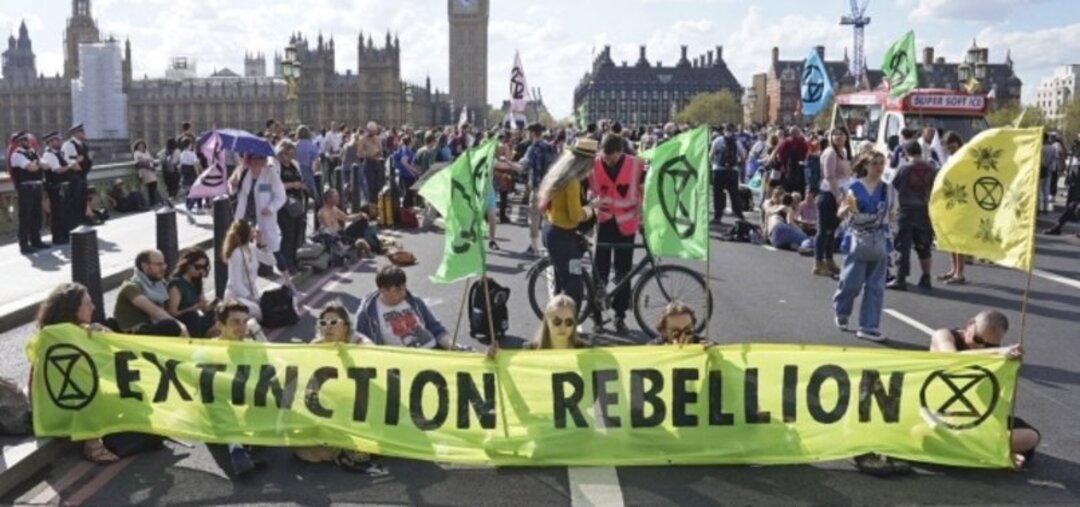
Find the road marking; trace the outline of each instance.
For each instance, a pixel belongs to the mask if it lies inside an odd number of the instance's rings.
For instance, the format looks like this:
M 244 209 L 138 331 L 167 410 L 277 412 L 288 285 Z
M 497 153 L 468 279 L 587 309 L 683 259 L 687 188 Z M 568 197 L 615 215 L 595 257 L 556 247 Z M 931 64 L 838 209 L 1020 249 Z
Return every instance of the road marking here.
M 934 333 L 933 329 L 898 311 L 893 309 L 885 309 L 884 312 L 916 329 L 930 335 Z
M 66 505 L 78 506 L 96 494 L 110 481 L 134 461 L 137 457 L 131 456 L 123 459 L 108 466 L 88 482 L 79 489 L 70 497 L 64 500 L 63 504 Z
M 770 245 L 762 244 L 761 246 L 768 251 L 777 252 L 780 250 Z
M 567 467 L 568 482 L 571 494 L 571 505 L 576 507 L 595 506 L 623 506 L 624 502 L 616 469 L 612 467 Z
M 355 263 L 348 271 L 340 272 L 332 269 L 324 275 L 314 284 L 309 287 L 313 288 L 303 296 L 297 303 L 299 307 L 298 317 L 302 317 L 308 313 L 312 313 L 316 311 L 316 306 L 322 303 L 327 297 L 331 295 L 331 291 L 343 283 L 341 275 L 348 273 L 358 273 L 351 268 L 357 267 Z M 265 333 L 269 341 L 276 342 L 285 331 L 292 328 L 278 328 L 269 333 Z
M 49 504 L 64 490 L 79 480 L 96 466 L 88 461 L 81 461 L 70 469 L 53 484 L 46 483 L 45 488 L 41 492 L 27 503 L 35 505 Z
M 1047 280 L 1059 283 L 1078 289 L 1080 289 L 1080 281 L 1065 277 L 1054 273 L 1039 269 L 1033 269 L 1033 274 Z

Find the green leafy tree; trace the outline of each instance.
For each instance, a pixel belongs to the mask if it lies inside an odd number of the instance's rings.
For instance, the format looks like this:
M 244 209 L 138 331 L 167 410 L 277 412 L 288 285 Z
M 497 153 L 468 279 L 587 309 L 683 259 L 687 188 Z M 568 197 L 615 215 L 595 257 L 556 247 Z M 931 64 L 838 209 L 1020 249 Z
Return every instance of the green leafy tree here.
M 1065 105 L 1062 118 L 1059 121 L 1059 127 L 1063 132 L 1067 140 L 1075 138 L 1080 132 L 1080 97 L 1075 97 L 1072 101 Z
M 676 121 L 692 125 L 705 125 L 716 126 L 728 123 L 734 123 L 738 124 L 742 122 L 743 110 L 739 102 L 731 92 L 725 90 L 719 92 L 698 94 L 692 98 L 685 108 L 676 115 Z

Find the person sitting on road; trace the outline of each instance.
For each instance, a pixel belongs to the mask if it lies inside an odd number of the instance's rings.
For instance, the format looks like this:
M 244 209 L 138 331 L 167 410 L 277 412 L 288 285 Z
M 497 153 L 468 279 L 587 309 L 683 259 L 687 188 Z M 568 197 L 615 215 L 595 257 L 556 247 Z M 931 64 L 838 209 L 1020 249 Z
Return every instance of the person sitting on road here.
M 423 348 L 433 348 L 437 346 L 447 350 L 454 348 L 449 334 L 443 325 L 429 309 L 422 299 L 415 297 L 406 288 L 407 276 L 399 266 L 385 265 L 380 267 L 376 273 L 376 290 L 366 295 L 362 300 L 357 311 L 355 330 L 359 333 L 370 338 L 375 345 L 384 345 Z
M 816 197 L 813 192 L 807 192 L 805 199 L 797 192 L 792 195 L 793 202 L 796 203 L 796 209 L 794 215 L 794 223 L 808 236 L 812 236 L 816 235 L 819 216 L 816 204 Z
M 764 205 L 767 218 L 765 231 L 770 243 L 774 248 L 781 249 L 798 250 L 807 237 L 801 229 L 794 225 L 796 218 L 793 197 L 785 192 L 783 188 L 778 187 L 773 190 L 772 197 Z
M 382 476 L 388 473 L 382 466 L 374 462 L 372 454 L 356 451 L 324 446 L 296 448 L 295 455 L 299 460 L 311 463 L 332 462 L 349 472 L 364 473 L 370 476 Z M 316 344 L 334 345 L 371 344 L 370 340 L 364 336 L 353 332 L 350 317 L 345 307 L 339 302 L 332 302 L 324 307 L 318 315 L 317 324 L 317 337 L 309 343 Z M 319 396 L 315 390 L 309 390 L 304 395 L 309 398 Z M 315 398 L 308 406 L 321 406 L 322 402 Z
M 119 331 L 129 334 L 173 337 L 188 336 L 188 329 L 165 310 L 165 306 L 169 298 L 167 286 L 164 279 L 167 266 L 161 251 L 151 249 L 139 252 L 136 257 L 134 275 L 121 285 L 114 310 L 114 317 Z
M 1005 346 L 1001 345 L 1009 327 L 1008 318 L 1002 313 L 995 310 L 985 310 L 972 317 L 962 329 L 938 329 L 931 337 L 930 352 L 956 352 L 970 354 L 1000 355 L 1011 360 L 1022 360 L 1023 351 L 1019 344 Z M 1034 453 L 1041 440 L 1041 435 L 1036 429 L 1019 417 L 1010 417 L 1008 424 L 1010 431 L 1010 444 L 1014 465 L 1018 470 L 1034 458 Z
M 74 324 L 91 331 L 103 332 L 108 330 L 99 324 L 92 322 L 95 307 L 86 287 L 79 283 L 62 283 L 53 290 L 40 305 L 36 319 L 36 326 L 38 330 L 50 325 L 61 324 Z M 117 462 L 120 458 L 106 447 L 101 439 L 84 440 L 83 447 L 83 455 L 86 460 L 98 464 L 107 464 Z
M 319 239 L 339 242 L 342 247 L 347 248 L 354 245 L 359 240 L 363 240 L 370 252 L 377 254 L 383 253 L 378 239 L 377 230 L 367 214 L 363 212 L 347 214 L 338 207 L 339 201 L 339 193 L 334 189 L 328 189 L 324 195 L 323 204 L 318 210 L 317 215 L 319 226 Z M 356 248 L 362 251 L 363 247 Z
M 226 236 L 222 253 L 222 261 L 227 263 L 228 269 L 225 297 L 235 299 L 247 305 L 251 316 L 260 323 L 263 317 L 260 307 L 260 292 L 255 282 L 257 278 L 260 264 L 275 264 L 275 258 L 266 245 L 262 243 L 262 236 L 259 230 L 245 220 L 236 220 L 230 227 Z
M 193 247 L 180 252 L 178 262 L 168 283 L 168 298 L 165 308 L 168 313 L 186 326 L 192 337 L 205 338 L 215 335 L 219 332 L 213 312 L 216 302 L 207 300 L 203 288 L 203 281 L 210 271 L 210 258 L 201 248 Z
M 681 301 L 672 301 L 665 306 L 655 330 L 659 336 L 648 343 L 652 345 L 680 345 L 697 344 L 714 345 L 706 339 L 696 335 L 694 331 L 697 325 L 696 316 L 692 309 Z
M 234 299 L 227 299 L 216 306 L 214 315 L 221 332 L 216 340 L 236 342 L 244 341 L 249 338 L 248 325 L 250 318 L 248 306 L 242 302 Z M 266 465 L 266 461 L 251 452 L 249 448 L 241 444 L 227 444 L 233 475 L 237 477 L 243 476 L 257 467 Z
M 106 194 L 106 198 L 110 208 L 117 212 L 126 213 L 140 212 L 146 210 L 146 203 L 142 193 L 137 190 L 133 190 L 129 191 L 123 179 L 117 178 L 112 184 L 109 190 Z
M 527 348 L 534 349 L 563 349 L 582 348 L 586 346 L 577 331 L 575 312 L 576 305 L 573 299 L 563 293 L 552 298 L 545 307 L 544 315 L 533 341 L 528 344 Z

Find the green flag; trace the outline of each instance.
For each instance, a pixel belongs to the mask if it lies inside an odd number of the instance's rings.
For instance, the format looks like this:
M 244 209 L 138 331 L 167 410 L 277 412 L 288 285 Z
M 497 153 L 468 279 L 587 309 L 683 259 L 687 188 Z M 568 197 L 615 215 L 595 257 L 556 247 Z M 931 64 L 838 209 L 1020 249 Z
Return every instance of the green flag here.
M 577 110 L 577 117 L 580 129 L 582 130 L 586 130 L 588 123 L 588 112 L 587 105 L 583 103 Z
M 651 165 L 646 177 L 643 213 L 646 242 L 653 255 L 694 260 L 707 260 L 709 237 L 708 225 L 709 221 L 709 127 L 702 126 L 686 132 L 656 147 L 651 155 Z
M 437 283 L 450 283 L 483 273 L 486 260 L 486 253 L 484 245 L 486 202 L 492 183 L 492 164 L 497 141 L 493 139 L 480 146 L 469 150 L 444 171 L 448 176 L 435 175 L 421 190 L 421 195 L 430 200 L 436 208 L 444 210 L 445 232 L 444 258 L 431 280 Z
M 462 155 L 455 162 L 438 164 L 422 175 L 414 185 L 418 193 L 428 203 L 433 206 L 440 216 L 445 217 L 450 200 L 450 191 L 451 175 L 455 164 L 468 164 L 468 158 Z
M 886 81 L 889 86 L 889 95 L 894 99 L 918 87 L 918 64 L 916 58 L 916 51 L 914 31 L 909 31 L 905 36 L 891 45 L 886 52 L 882 68 Z

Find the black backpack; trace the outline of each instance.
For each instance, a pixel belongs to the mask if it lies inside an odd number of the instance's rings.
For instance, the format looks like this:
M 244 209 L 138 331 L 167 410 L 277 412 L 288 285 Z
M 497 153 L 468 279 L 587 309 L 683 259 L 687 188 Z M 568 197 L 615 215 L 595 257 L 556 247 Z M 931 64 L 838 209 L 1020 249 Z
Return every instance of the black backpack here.
M 293 292 L 286 285 L 265 291 L 260 298 L 260 309 L 263 316 L 261 327 L 269 329 L 287 327 L 294 325 L 300 320 L 295 308 Z
M 486 310 L 488 305 L 483 293 L 484 281 L 480 279 L 471 285 L 468 296 L 470 335 L 483 343 L 490 343 L 491 341 L 488 317 Z M 511 290 L 496 283 L 492 278 L 487 278 L 487 282 L 495 332 L 497 341 L 506 335 L 509 326 L 508 310 L 507 306 Z
M 721 157 L 721 167 L 725 169 L 737 168 L 738 164 L 738 152 L 737 141 L 734 136 L 724 136 L 724 148 Z

